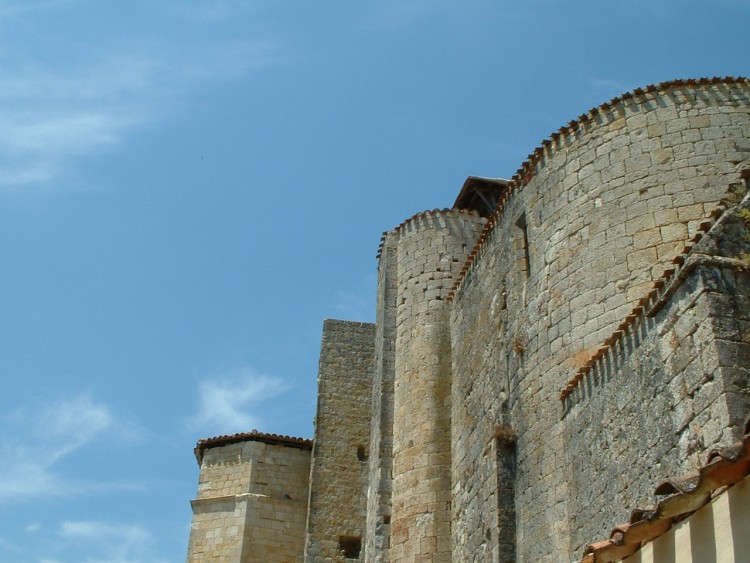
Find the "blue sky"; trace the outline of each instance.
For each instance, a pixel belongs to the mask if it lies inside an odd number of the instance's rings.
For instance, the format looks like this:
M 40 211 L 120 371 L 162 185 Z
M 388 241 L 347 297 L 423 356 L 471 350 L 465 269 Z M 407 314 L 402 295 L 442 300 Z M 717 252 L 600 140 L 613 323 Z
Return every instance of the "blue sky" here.
M 198 470 L 192 451 L 198 438 L 253 429 L 311 437 L 320 331 L 324 317 L 372 321 L 379 235 L 420 210 L 451 206 L 466 176 L 510 177 L 545 136 L 590 108 L 632 88 L 676 78 L 749 74 L 747 40 L 750 5 L 743 1 L 455 1 L 439 0 L 323 1 L 168 0 L 152 1 L 0 0 L 0 379 L 0 560 L 15 563 L 144 563 L 184 561 Z

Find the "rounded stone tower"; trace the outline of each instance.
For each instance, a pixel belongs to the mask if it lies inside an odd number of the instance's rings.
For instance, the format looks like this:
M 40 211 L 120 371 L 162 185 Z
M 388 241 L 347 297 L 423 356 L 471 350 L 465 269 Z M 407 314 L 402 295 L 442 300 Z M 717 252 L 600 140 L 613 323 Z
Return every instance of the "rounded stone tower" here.
M 477 213 L 455 210 L 422 212 L 398 227 L 397 259 L 396 352 L 395 361 L 393 447 L 394 456 L 391 537 L 391 561 L 412 561 L 431 554 L 431 561 L 451 561 L 451 440 L 450 431 L 451 365 L 449 313 L 445 299 L 485 222 Z

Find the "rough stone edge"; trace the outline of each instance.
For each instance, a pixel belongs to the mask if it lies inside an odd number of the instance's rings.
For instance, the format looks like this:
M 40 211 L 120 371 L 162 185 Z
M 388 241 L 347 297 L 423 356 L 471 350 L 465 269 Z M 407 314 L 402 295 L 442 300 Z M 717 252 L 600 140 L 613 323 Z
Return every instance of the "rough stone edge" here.
M 740 84 L 750 87 L 750 78 L 742 77 L 712 77 L 714 78 L 681 79 L 658 83 L 627 92 L 586 112 L 562 127 L 545 140 L 530 154 L 510 180 L 507 188 L 501 197 L 494 212 L 488 219 L 471 253 L 465 263 L 453 287 L 447 295 L 447 301 L 452 301 L 466 275 L 473 265 L 487 238 L 502 215 L 508 201 L 515 192 L 522 189 L 534 178 L 545 155 L 551 156 L 568 144 L 568 136 L 591 123 L 599 116 L 609 120 L 616 106 L 626 102 L 639 103 L 645 101 L 645 96 L 654 92 L 665 91 L 686 86 L 691 87 L 713 85 L 733 85 Z
M 272 445 L 280 445 L 288 447 L 306 450 L 312 450 L 313 440 L 309 439 L 273 434 L 262 433 L 254 430 L 248 433 L 240 433 L 232 435 L 225 435 L 199 440 L 194 450 L 197 461 L 200 467 L 206 450 L 216 447 L 249 441 L 253 441 L 260 442 Z
M 653 282 L 652 290 L 644 297 L 638 300 L 635 307 L 589 359 L 576 373 L 561 391 L 559 398 L 564 405 L 564 414 L 568 413 L 573 405 L 566 404 L 566 400 L 573 392 L 581 381 L 601 362 L 611 358 L 613 362 L 622 341 L 630 334 L 634 334 L 638 327 L 649 318 L 653 318 L 667 303 L 683 282 L 696 267 L 703 266 L 723 268 L 743 272 L 750 270 L 750 265 L 739 259 L 702 254 L 692 252 L 693 246 L 719 222 L 727 210 L 727 206 L 722 202 L 711 213 L 708 219 L 700 223 L 694 236 L 687 241 L 682 250 L 672 261 L 672 266 L 666 268 L 661 276 Z M 743 172 L 743 178 L 747 175 Z
M 454 216 L 467 215 L 474 218 L 479 218 L 480 216 L 478 212 L 474 210 L 459 209 L 453 208 L 444 208 L 440 209 L 426 210 L 413 215 L 404 221 L 392 230 L 384 232 L 381 237 L 376 258 L 380 260 L 384 246 L 386 236 L 390 233 L 399 233 L 411 224 L 419 219 L 424 218 L 431 219 L 440 216 Z

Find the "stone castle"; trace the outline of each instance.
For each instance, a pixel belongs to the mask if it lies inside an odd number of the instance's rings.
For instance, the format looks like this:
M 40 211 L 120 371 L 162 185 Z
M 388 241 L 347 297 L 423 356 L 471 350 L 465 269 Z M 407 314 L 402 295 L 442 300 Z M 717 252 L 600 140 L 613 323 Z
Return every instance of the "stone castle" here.
M 510 180 L 468 177 L 451 209 L 420 212 L 384 234 L 379 251 L 376 323 L 324 321 L 313 441 L 254 432 L 200 440 L 195 451 L 201 470 L 187 559 L 192 562 L 324 562 L 577 561 L 588 543 L 601 538 L 664 478 L 700 468 L 709 450 L 741 439 L 750 403 L 750 82 L 743 77 L 673 81 L 634 90 L 585 113 L 545 139 Z

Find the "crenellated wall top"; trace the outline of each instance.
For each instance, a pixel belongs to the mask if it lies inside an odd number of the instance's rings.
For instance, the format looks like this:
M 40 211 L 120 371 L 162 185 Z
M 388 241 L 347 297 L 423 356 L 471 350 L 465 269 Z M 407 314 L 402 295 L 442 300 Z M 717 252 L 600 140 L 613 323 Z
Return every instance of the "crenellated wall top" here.
M 481 219 L 480 214 L 474 210 L 444 208 L 440 209 L 426 210 L 415 214 L 404 221 L 392 230 L 384 232 L 381 238 L 376 258 L 379 259 L 381 256 L 386 236 L 391 233 L 398 234 L 409 228 L 415 223 L 421 221 L 434 221 L 442 219 L 457 218 L 461 218 L 465 217 L 473 220 L 477 220 Z
M 611 120 L 617 119 L 617 107 L 627 103 L 638 104 L 647 101 L 652 94 L 686 87 L 694 91 L 717 86 L 742 85 L 750 89 L 750 78 L 742 77 L 714 77 L 712 78 L 686 79 L 679 79 L 635 89 L 627 92 L 593 108 L 560 128 L 556 131 L 531 153 L 512 177 L 510 181 L 511 190 L 520 188 L 528 183 L 538 170 L 537 165 L 542 164 L 545 158 L 549 158 L 549 153 L 565 147 L 568 142 L 574 140 L 571 135 L 588 126 L 597 122 L 597 118 Z
M 687 89 L 695 95 L 701 92 L 715 96 L 719 94 L 730 100 L 721 90 L 734 86 L 738 86 L 747 91 L 746 101 L 750 101 L 750 78 L 742 77 L 714 77 L 708 78 L 672 80 L 632 90 L 595 107 L 563 126 L 548 137 L 530 154 L 510 180 L 507 187 L 501 196 L 494 211 L 489 217 L 473 249 L 447 298 L 450 302 L 454 296 L 481 250 L 485 241 L 503 214 L 507 203 L 515 193 L 529 184 L 555 155 L 590 132 L 613 122 L 624 115 L 625 108 L 654 101 L 657 94 L 672 92 L 681 89 Z M 735 102 L 740 101 L 736 98 L 730 98 Z

